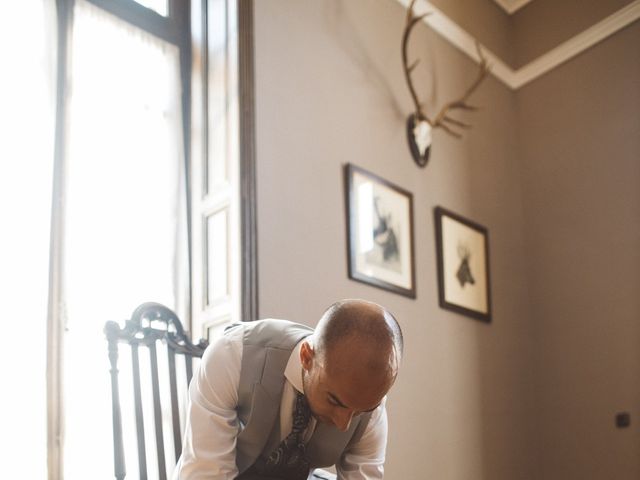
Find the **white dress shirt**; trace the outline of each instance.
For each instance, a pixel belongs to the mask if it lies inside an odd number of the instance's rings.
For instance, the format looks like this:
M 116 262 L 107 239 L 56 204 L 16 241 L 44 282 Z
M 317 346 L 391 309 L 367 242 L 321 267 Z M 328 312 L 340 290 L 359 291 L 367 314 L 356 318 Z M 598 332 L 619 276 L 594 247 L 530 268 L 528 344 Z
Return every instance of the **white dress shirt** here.
M 182 453 L 174 471 L 173 480 L 234 480 L 238 474 L 235 458 L 236 439 L 241 427 L 236 413 L 243 347 L 243 328 L 237 328 L 216 340 L 205 351 L 200 366 L 189 387 L 189 401 Z M 387 418 L 384 399 L 379 407 L 373 411 L 369 422 L 359 441 L 352 445 L 336 466 L 338 480 L 371 480 L 383 478 L 387 433 Z M 291 430 L 296 391 L 303 392 L 302 381 L 302 367 L 299 354 L 302 340 L 293 350 L 286 367 L 284 387 L 280 409 L 280 429 L 283 440 Z M 316 420 L 312 417 L 304 436 L 305 441 L 309 440 L 316 426 Z

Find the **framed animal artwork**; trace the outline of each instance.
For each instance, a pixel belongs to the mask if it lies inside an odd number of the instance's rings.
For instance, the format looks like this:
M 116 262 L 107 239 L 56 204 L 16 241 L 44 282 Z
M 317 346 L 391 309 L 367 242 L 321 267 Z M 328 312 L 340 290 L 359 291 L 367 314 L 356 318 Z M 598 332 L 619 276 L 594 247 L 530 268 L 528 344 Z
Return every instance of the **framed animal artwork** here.
M 349 278 L 412 298 L 416 297 L 413 230 L 413 194 L 374 174 L 352 164 L 346 164 L 344 169 L 347 212 L 348 252 Z
M 439 303 L 441 308 L 446 309 L 487 322 L 491 322 L 491 307 L 489 261 L 489 248 L 488 229 L 457 214 L 440 207 L 435 207 L 435 222 L 438 274 Z

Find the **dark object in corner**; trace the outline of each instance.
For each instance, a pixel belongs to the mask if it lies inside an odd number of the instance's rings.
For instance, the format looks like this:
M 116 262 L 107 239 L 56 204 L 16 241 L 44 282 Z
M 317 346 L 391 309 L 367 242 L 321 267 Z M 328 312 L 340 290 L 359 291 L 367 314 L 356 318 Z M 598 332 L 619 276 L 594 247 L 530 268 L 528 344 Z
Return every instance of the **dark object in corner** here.
M 615 420 L 616 422 L 616 426 L 619 428 L 626 428 L 630 426 L 631 422 L 631 418 L 629 413 L 627 412 L 623 412 L 616 414 Z

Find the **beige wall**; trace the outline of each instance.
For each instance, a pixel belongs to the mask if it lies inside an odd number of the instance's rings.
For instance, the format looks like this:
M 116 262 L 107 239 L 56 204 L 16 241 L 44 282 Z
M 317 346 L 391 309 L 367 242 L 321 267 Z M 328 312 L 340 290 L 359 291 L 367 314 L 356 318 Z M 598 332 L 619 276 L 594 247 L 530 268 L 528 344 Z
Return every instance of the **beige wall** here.
M 501 59 L 504 63 L 517 70 L 632 3 L 635 0 L 533 0 L 509 16 L 494 0 L 429 0 L 432 4 Z
M 473 37 L 477 39 L 487 48 L 509 65 L 514 65 L 516 53 L 513 42 L 512 25 L 513 19 L 493 0 L 429 0 L 433 5 Z
M 301 2 L 272 0 L 255 2 L 259 269 L 260 313 L 314 324 L 325 307 L 339 298 L 362 297 L 387 305 L 400 319 L 407 341 L 403 370 L 388 405 L 391 425 L 387 467 L 388 479 L 530 479 L 534 465 L 531 454 L 533 401 L 531 328 L 524 270 L 523 221 L 514 125 L 516 117 L 514 94 L 494 79 L 487 80 L 475 100 L 486 108 L 468 119 L 477 126 L 460 142 L 438 131 L 429 167 L 420 170 L 410 157 L 405 135 L 405 118 L 412 109 L 400 62 L 400 41 L 405 10 L 395 0 Z M 416 301 L 347 279 L 345 216 L 341 165 L 351 161 L 411 191 L 414 195 L 417 284 Z M 433 206 L 444 206 L 486 225 L 490 229 L 495 321 L 491 326 L 439 309 L 437 301 Z M 476 65 L 424 26 L 419 26 L 412 51 L 426 58 L 417 83 L 426 100 L 435 98 L 439 103 L 461 92 L 476 73 Z M 435 64 L 437 69 L 435 95 L 427 69 Z
M 522 89 L 516 96 L 521 144 L 519 149 L 523 178 L 529 282 L 535 338 L 536 418 L 541 478 L 546 480 L 579 479 L 640 479 L 640 211 L 640 21 L 636 23 Z M 632 413 L 632 427 L 622 430 L 614 428 L 614 415 L 622 410 Z
M 564 478 L 614 478 L 584 475 L 584 467 L 563 464 L 560 455 L 564 447 L 573 463 L 584 445 L 603 467 L 638 477 L 637 463 L 627 452 L 638 449 L 636 429 L 612 431 L 614 411 L 630 410 L 637 416 L 638 342 L 638 304 L 631 292 L 640 290 L 638 267 L 638 201 L 637 162 L 608 155 L 612 151 L 638 154 L 638 145 L 620 146 L 615 134 L 629 130 L 638 104 L 624 105 L 622 87 L 601 100 L 596 79 L 608 79 L 602 71 L 583 91 L 574 80 L 598 70 L 598 57 L 586 65 L 587 72 L 571 69 L 595 54 L 591 50 L 516 94 L 490 77 L 472 99 L 486 108 L 463 118 L 475 126 L 461 141 L 436 131 L 430 164 L 423 170 L 414 165 L 405 142 L 405 119 L 412 107 L 400 64 L 400 41 L 405 11 L 396 0 L 337 0 L 313 1 L 259 0 L 255 2 L 259 299 L 260 316 L 290 318 L 313 326 L 324 308 L 339 298 L 360 297 L 383 303 L 399 316 L 406 338 L 406 356 L 400 378 L 389 399 L 390 433 L 386 479 L 501 480 Z M 414 193 L 417 296 L 415 301 L 347 279 L 346 234 L 342 166 L 349 161 L 367 169 Z M 490 326 L 438 308 L 432 207 L 442 205 L 489 227 L 494 321 Z M 464 89 L 477 72 L 474 63 L 425 26 L 420 26 L 412 40 L 411 54 L 423 57 L 416 84 L 429 112 Z M 545 249 L 548 234 L 567 249 L 577 243 L 576 259 L 595 256 L 593 266 L 610 273 L 602 279 L 582 278 L 592 286 L 620 283 L 623 289 L 608 288 L 610 299 L 603 309 L 595 288 L 582 292 L 558 278 L 558 258 Z M 586 245 L 584 235 L 567 233 L 571 224 L 553 222 L 553 213 L 544 213 L 549 189 L 560 200 L 564 191 L 574 191 L 566 212 L 578 211 L 582 223 L 589 217 L 582 205 L 595 206 L 608 222 L 591 227 L 598 240 Z M 593 95 L 598 114 L 584 119 L 591 139 L 581 136 L 582 109 L 572 115 L 570 142 L 561 143 L 566 119 L 553 110 L 568 97 L 581 109 Z M 634 26 L 593 50 L 617 45 L 617 61 L 632 62 Z M 622 164 L 623 170 L 615 174 L 601 165 L 582 177 L 578 154 Z M 600 253 L 608 228 L 626 225 L 612 247 L 620 251 L 613 266 Z M 624 63 L 608 72 L 614 82 L 637 82 L 638 72 L 626 80 Z M 554 311 L 576 297 L 583 298 L 569 320 Z M 599 354 L 585 365 L 600 375 L 583 375 L 581 358 L 592 350 Z M 554 437 L 562 429 L 582 425 L 589 419 L 595 424 L 574 431 L 574 437 Z M 591 133 L 602 117 L 623 116 L 600 132 Z M 586 388 L 616 388 L 591 400 Z M 601 206 L 614 191 L 620 196 L 611 210 Z M 584 329 L 581 314 L 597 311 Z M 606 432 L 602 438 L 586 439 L 581 435 Z M 571 343 L 568 359 L 561 354 L 566 343 Z M 584 150 L 568 151 L 571 145 L 585 145 Z M 600 179 L 607 180 L 606 190 L 600 191 Z M 573 81 L 563 80 L 567 68 Z M 571 396 L 570 384 L 581 395 Z M 576 470 L 581 476 L 561 476 Z M 616 191 L 616 179 L 624 184 Z
M 632 0 L 535 0 L 516 12 L 511 19 L 511 35 L 514 61 L 512 66 L 519 68 L 599 22 L 632 2 Z

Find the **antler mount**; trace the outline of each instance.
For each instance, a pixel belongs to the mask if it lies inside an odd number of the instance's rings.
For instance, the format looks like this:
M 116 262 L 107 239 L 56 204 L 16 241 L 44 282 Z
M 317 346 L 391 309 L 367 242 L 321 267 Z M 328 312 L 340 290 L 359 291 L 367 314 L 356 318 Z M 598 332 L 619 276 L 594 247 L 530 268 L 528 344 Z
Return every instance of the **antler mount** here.
M 431 133 L 432 129 L 441 128 L 454 137 L 461 138 L 461 134 L 455 129 L 469 129 L 470 125 L 453 118 L 449 114 L 454 110 L 463 110 L 474 111 L 478 108 L 468 104 L 467 99 L 482 82 L 490 70 L 486 59 L 483 55 L 478 42 L 475 43 L 480 60 L 479 71 L 476 79 L 461 97 L 445 104 L 433 119 L 425 114 L 423 110 L 412 81 L 411 74 L 420 61 L 418 59 L 409 65 L 407 48 L 410 35 L 414 27 L 431 13 L 416 16 L 413 11 L 416 0 L 412 0 L 407 11 L 406 21 L 402 39 L 402 55 L 405 78 L 416 110 L 407 118 L 407 132 L 411 153 L 418 166 L 425 167 L 429 159 L 430 149 L 432 141 Z

